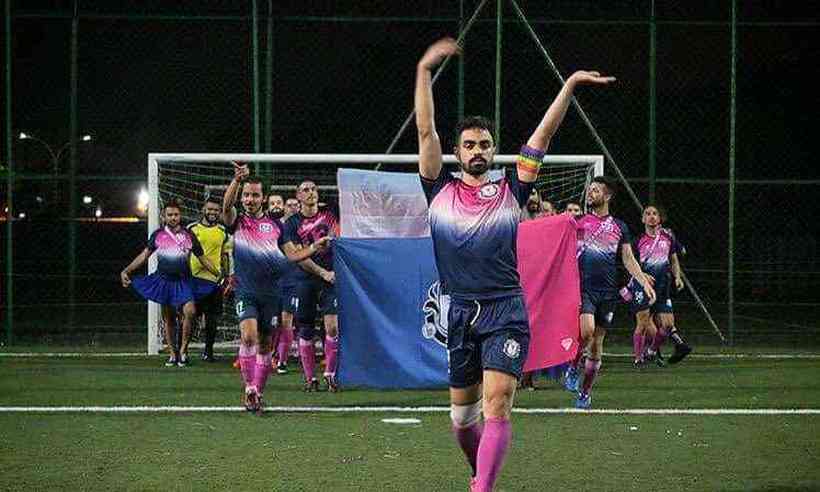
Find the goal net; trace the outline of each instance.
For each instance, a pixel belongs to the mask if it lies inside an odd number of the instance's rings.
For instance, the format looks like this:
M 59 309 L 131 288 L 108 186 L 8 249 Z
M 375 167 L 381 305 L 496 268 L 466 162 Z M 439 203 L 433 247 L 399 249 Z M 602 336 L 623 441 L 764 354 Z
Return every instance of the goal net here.
M 159 227 L 161 206 L 172 198 L 181 203 L 184 226 L 200 219 L 204 200 L 210 196 L 221 198 L 233 175 L 232 160 L 249 165 L 252 173 L 262 177 L 269 193 L 282 195 L 284 199 L 294 198 L 297 185 L 308 178 L 319 187 L 320 203 L 338 208 L 337 171 L 341 168 L 365 169 L 370 170 L 377 166 L 383 171 L 402 172 L 417 172 L 418 155 L 408 154 L 148 154 L 149 197 L 148 220 L 148 235 Z M 594 176 L 603 174 L 603 156 L 591 155 L 546 155 L 535 187 L 541 199 L 550 201 L 558 211 L 562 211 L 568 202 L 575 201 L 584 206 L 583 196 L 589 183 Z M 226 298 L 217 327 L 217 347 L 225 348 L 238 346 L 239 334 L 237 319 L 230 299 Z M 159 353 L 166 345 L 159 306 L 149 301 L 147 321 L 147 350 L 149 354 Z M 205 336 L 200 319 L 194 325 L 191 348 L 201 347 Z M 496 165 L 514 169 L 517 155 L 496 155 L 495 160 Z M 458 170 L 453 156 L 445 156 L 445 170 Z M 149 272 L 156 270 L 156 258 L 152 256 L 149 262 Z

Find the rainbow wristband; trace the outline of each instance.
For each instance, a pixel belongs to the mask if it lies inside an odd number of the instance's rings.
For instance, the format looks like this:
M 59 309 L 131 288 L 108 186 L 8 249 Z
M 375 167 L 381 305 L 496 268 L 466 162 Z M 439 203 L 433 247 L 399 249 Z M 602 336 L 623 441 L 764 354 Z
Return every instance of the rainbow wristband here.
M 528 173 L 538 173 L 545 153 L 544 151 L 523 145 L 520 150 L 517 160 L 517 168 Z

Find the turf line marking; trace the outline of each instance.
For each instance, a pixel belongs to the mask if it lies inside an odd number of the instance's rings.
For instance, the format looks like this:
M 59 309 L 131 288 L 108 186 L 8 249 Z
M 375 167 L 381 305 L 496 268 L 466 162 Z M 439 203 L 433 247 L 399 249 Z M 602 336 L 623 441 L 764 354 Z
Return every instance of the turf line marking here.
M 522 414 L 576 414 L 635 415 L 820 415 L 820 409 L 775 409 L 771 408 L 749 409 L 738 408 L 734 409 L 721 408 L 713 409 L 663 408 L 655 409 L 599 409 L 583 410 L 572 408 L 514 408 L 512 412 Z M 19 407 L 0 407 L 0 413 L 198 413 L 245 412 L 244 408 L 239 406 L 66 406 Z M 265 408 L 265 412 L 276 413 L 445 413 L 450 411 L 450 407 L 399 407 L 393 406 L 371 407 L 356 406 L 346 407 L 277 406 L 276 406 Z
M 168 354 L 151 355 L 141 352 L 107 353 L 79 352 L 0 352 L 0 357 L 17 358 L 136 358 L 165 358 Z M 789 354 L 699 354 L 695 353 L 688 355 L 688 358 L 701 359 L 820 359 L 820 354 L 807 353 Z M 634 355 L 629 353 L 612 353 L 604 352 L 605 357 L 630 358 Z M 235 352 L 218 352 L 217 355 L 229 358 L 235 356 Z

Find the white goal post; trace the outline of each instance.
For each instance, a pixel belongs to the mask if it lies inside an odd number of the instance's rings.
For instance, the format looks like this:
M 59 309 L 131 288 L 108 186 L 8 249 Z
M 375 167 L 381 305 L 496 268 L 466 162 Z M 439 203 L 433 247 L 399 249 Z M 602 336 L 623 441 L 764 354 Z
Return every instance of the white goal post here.
M 326 175 L 329 170 L 335 178 L 335 170 L 353 164 L 373 169 L 377 164 L 392 165 L 392 171 L 397 167 L 408 172 L 417 172 L 418 155 L 414 154 L 253 154 L 231 153 L 150 153 L 148 157 L 148 236 L 160 226 L 160 208 L 163 195 L 174 196 L 175 190 L 187 187 L 207 189 L 225 185 L 229 182 L 233 172 L 227 164 L 233 161 L 271 165 L 276 169 L 289 169 L 285 179 L 277 179 L 277 173 L 273 173 L 274 188 L 295 190 L 298 179 L 312 179 L 318 166 L 322 168 Z M 540 190 L 539 184 L 557 183 L 565 187 L 561 192 L 583 203 L 583 192 L 593 176 L 603 175 L 605 159 L 600 155 L 546 155 L 536 188 Z M 148 301 L 147 332 L 147 354 L 158 354 L 163 349 L 159 305 Z M 178 174 L 173 178 L 175 188 L 163 187 L 163 172 L 168 166 L 180 168 Z M 514 164 L 518 156 L 513 154 L 496 155 L 494 162 L 506 166 Z M 156 258 L 153 254 L 149 261 L 148 272 L 156 271 Z M 445 164 L 456 164 L 455 156 L 447 155 L 444 159 Z M 300 169 L 300 164 L 313 166 L 311 170 Z M 335 189 L 335 185 L 325 184 L 321 188 Z M 197 171 L 186 174 L 186 166 Z M 207 174 L 211 168 L 221 173 Z

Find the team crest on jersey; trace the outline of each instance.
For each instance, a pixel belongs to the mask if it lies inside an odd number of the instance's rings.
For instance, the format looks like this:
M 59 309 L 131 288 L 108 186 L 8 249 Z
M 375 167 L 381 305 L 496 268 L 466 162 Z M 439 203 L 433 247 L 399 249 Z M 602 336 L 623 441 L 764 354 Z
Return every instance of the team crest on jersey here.
M 427 297 L 422 307 L 424 315 L 424 323 L 422 327 L 422 334 L 425 339 L 432 340 L 446 348 L 447 346 L 448 321 L 447 317 L 449 312 L 450 296 L 442 294 L 440 283 L 436 280 L 427 290 Z
M 635 302 L 639 304 L 643 302 L 644 298 L 644 292 L 642 291 L 639 291 L 635 292 Z
M 518 358 L 520 354 L 520 344 L 513 339 L 506 339 L 503 350 L 504 352 L 509 358 L 514 359 Z
M 273 228 L 272 224 L 262 222 L 264 223 L 259 223 L 258 227 L 260 232 L 263 233 L 267 233 L 265 234 L 272 232 Z
M 490 199 L 499 194 L 500 188 L 496 183 L 487 183 L 480 188 L 479 192 L 479 196 L 484 199 Z

